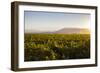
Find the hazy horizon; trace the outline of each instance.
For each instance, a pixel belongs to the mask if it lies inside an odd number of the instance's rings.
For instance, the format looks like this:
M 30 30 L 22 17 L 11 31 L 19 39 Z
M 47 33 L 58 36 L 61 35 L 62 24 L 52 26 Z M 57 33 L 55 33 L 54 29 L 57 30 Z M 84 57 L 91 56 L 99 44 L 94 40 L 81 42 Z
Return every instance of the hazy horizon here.
M 58 31 L 64 29 L 81 29 L 90 30 L 87 28 L 75 28 L 70 27 L 66 28 L 63 28 L 51 31 L 47 30 L 48 31 L 41 30 L 36 30 L 38 29 L 34 30 L 36 29 L 29 30 L 25 30 L 25 32 L 53 32 Z
M 40 31 L 50 31 L 50 32 L 59 30 L 65 28 L 73 28 L 88 29 L 89 31 L 90 27 L 90 14 L 85 14 L 75 13 L 71 13 L 57 12 L 44 12 L 40 11 L 42 12 L 38 11 L 25 11 L 24 14 L 25 20 L 24 18 L 25 22 L 24 20 L 25 24 L 25 32 L 30 31 L 35 31 L 33 30 Z

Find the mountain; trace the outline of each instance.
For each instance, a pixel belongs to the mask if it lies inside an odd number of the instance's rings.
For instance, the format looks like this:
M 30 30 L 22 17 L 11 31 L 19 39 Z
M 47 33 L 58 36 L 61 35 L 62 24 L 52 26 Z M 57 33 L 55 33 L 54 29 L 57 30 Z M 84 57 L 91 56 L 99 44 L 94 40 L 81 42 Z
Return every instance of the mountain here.
M 36 34 L 34 33 L 39 34 L 90 34 L 90 31 L 88 29 L 84 28 L 64 28 L 62 29 L 61 29 L 57 31 L 49 32 L 51 31 L 45 31 L 33 30 L 25 30 L 25 33 L 29 33 Z
M 57 34 L 90 34 L 90 31 L 88 29 L 84 28 L 65 28 L 61 29 L 55 32 Z

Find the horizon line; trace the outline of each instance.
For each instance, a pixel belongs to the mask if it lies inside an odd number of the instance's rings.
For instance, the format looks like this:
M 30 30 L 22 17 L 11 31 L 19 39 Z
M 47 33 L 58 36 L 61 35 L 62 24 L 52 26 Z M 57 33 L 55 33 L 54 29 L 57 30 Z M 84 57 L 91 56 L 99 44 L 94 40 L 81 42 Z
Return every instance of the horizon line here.
M 56 31 L 64 29 L 86 29 L 91 30 L 89 28 L 85 28 L 77 27 L 63 27 L 65 28 L 61 28 L 56 30 L 57 29 L 53 30 L 53 31 Z M 34 29 L 24 29 L 25 31 L 29 30 L 30 32 L 31 30 L 34 31 L 32 30 L 37 31 L 52 31 L 52 30 L 46 30 Z

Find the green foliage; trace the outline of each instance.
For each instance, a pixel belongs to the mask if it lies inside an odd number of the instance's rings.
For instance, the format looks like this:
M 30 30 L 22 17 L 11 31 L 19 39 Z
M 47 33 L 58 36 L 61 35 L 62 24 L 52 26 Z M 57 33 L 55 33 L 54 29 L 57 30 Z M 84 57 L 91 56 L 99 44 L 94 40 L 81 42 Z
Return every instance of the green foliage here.
M 89 58 L 90 56 L 90 35 L 88 34 L 25 34 L 25 39 L 24 43 L 25 53 L 24 52 L 25 56 L 24 54 L 25 58 L 25 61 L 34 61 L 49 60 L 54 60 L 69 59 L 80 59 Z

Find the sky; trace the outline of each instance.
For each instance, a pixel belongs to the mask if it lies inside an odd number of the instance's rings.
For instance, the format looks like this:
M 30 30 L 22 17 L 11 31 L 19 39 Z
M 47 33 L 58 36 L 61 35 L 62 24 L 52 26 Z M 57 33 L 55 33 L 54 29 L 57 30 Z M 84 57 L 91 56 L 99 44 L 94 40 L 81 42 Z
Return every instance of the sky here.
M 90 14 L 86 14 L 85 12 L 85 14 L 81 13 L 69 13 L 65 12 L 67 13 L 63 12 L 50 12 L 36 11 L 24 11 L 24 23 L 26 32 L 28 30 L 32 30 L 47 31 L 54 31 L 59 30 L 63 28 L 88 28 L 89 30 L 90 26 Z

